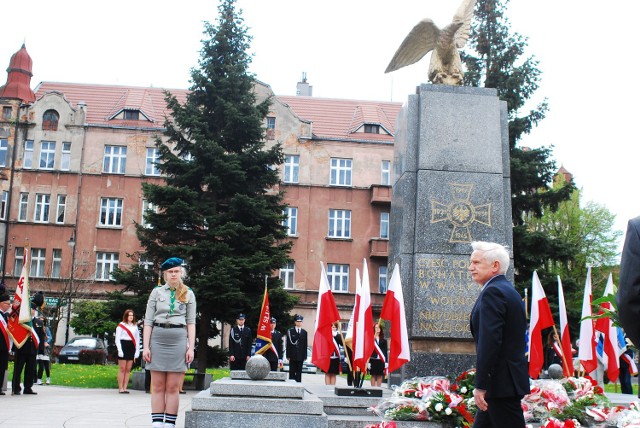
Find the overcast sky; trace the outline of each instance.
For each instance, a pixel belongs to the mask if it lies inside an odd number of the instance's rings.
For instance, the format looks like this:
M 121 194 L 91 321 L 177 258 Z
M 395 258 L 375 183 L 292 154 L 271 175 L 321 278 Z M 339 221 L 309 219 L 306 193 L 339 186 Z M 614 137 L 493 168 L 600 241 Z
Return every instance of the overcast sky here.
M 590 200 L 604 205 L 617 216 L 616 229 L 625 231 L 627 219 L 640 215 L 640 200 L 636 186 L 639 156 L 637 127 L 640 95 L 637 79 L 639 61 L 635 52 L 640 1 L 618 0 L 599 2 L 592 0 L 510 0 L 508 16 L 513 30 L 529 38 L 529 53 L 537 56 L 543 75 L 536 99 L 548 98 L 550 109 L 546 119 L 521 144 L 534 147 L 554 145 L 554 160 L 574 174 L 576 184 L 583 189 L 583 202 Z M 316 97 L 323 97 L 404 102 L 420 83 L 427 83 L 428 57 L 413 65 L 385 76 L 384 70 L 396 49 L 413 26 L 422 18 L 431 17 L 440 27 L 448 24 L 460 2 L 456 0 L 238 0 L 245 22 L 253 39 L 250 50 L 254 55 L 251 71 L 279 95 L 293 95 L 304 71 Z M 33 88 L 41 81 L 49 81 L 185 88 L 189 87 L 190 68 L 197 65 L 204 21 L 216 22 L 218 1 L 214 0 L 182 0 L 178 2 L 143 0 L 113 0 L 106 2 L 32 0 L 28 3 L 12 1 L 3 5 L 3 41 L 0 47 L 0 69 L 5 70 L 11 57 L 24 42 L 33 60 Z M 6 80 L 6 72 L 1 72 L 0 85 Z

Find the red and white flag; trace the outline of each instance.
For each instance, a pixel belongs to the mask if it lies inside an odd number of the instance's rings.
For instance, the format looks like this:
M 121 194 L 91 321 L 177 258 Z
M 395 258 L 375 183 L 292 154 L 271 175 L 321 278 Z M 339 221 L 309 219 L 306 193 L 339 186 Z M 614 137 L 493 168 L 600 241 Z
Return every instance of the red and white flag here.
M 340 320 L 340 316 L 336 306 L 334 298 L 329 286 L 324 267 L 321 261 L 321 273 L 318 298 L 318 303 L 315 324 L 315 331 L 312 352 L 312 362 L 323 371 L 327 372 L 329 369 L 331 356 L 336 350 L 332 329 L 332 324 Z
M 353 355 L 353 363 L 355 367 L 359 368 L 362 373 L 366 372 L 367 368 L 367 364 L 374 350 L 374 331 L 369 278 L 366 260 L 364 258 L 362 281 L 360 290 L 360 294 L 356 296 L 356 317 L 354 322 Z
M 381 318 L 391 322 L 390 336 L 391 334 L 388 368 L 388 372 L 390 373 L 400 368 L 401 366 L 410 361 L 410 352 L 408 334 L 403 294 L 400 276 L 400 272 L 398 264 L 396 262 L 385 298 L 381 312 Z
M 618 342 L 618 333 L 617 329 L 613 324 L 610 318 L 599 318 L 595 323 L 595 329 L 603 334 L 604 342 L 604 351 L 606 358 L 607 375 L 610 381 L 614 382 L 618 379 L 620 366 L 619 365 L 619 359 L 621 354 Z M 615 295 L 612 277 L 610 273 L 606 287 L 603 296 L 611 295 Z M 609 302 L 603 302 L 600 306 L 604 309 L 611 311 L 615 310 Z
M 563 288 L 560 276 L 557 277 L 558 283 L 558 299 L 559 311 L 560 337 L 563 362 L 563 373 L 565 377 L 573 376 L 574 372 L 572 357 L 572 347 L 568 323 L 568 319 L 566 311 L 566 307 L 564 297 Z
M 270 323 L 271 319 L 270 308 L 268 297 L 267 283 L 267 277 L 265 277 L 265 287 L 261 309 L 260 318 L 258 323 L 257 334 L 255 345 L 255 354 L 262 355 L 270 349 L 275 349 L 272 344 L 271 327 Z
M 544 347 L 542 339 L 542 330 L 553 326 L 554 322 L 548 301 L 536 271 L 533 272 L 529 337 L 529 376 L 534 379 L 538 378 L 544 364 Z
M 22 266 L 21 275 L 17 284 L 11 311 L 8 317 L 7 328 L 8 332 L 17 348 L 21 348 L 32 333 L 32 317 L 30 305 L 29 277 L 30 259 L 30 248 L 25 246 L 24 251 L 23 268 Z
M 582 366 L 587 374 L 592 372 L 596 369 L 598 364 L 597 360 L 595 336 L 594 324 L 593 319 L 585 319 L 585 317 L 592 317 L 592 312 L 591 308 L 592 296 L 591 273 L 591 267 L 588 267 L 587 275 L 585 283 L 581 318 L 579 342 L 579 350 L 578 357 Z

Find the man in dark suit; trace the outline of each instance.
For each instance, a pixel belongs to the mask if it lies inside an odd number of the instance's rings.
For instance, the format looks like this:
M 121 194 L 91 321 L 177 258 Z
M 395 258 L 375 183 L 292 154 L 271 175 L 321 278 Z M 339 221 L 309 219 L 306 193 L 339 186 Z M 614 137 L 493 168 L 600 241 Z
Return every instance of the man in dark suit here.
M 34 382 L 36 370 L 36 358 L 39 344 L 35 342 L 37 336 L 31 334 L 19 349 L 14 342 L 14 370 L 12 380 L 12 395 L 21 395 L 20 379 L 24 369 L 23 383 L 24 387 L 23 394 L 29 394 L 34 395 L 38 394 L 32 388 Z M 32 325 L 39 322 L 36 316 L 36 309 L 44 306 L 44 297 L 42 292 L 38 292 L 31 300 L 32 321 Z
M 502 245 L 486 242 L 473 242 L 469 269 L 473 280 L 483 287 L 471 313 L 470 325 L 476 346 L 477 357 L 474 396 L 478 409 L 473 428 L 525 428 L 523 412 L 520 405 L 522 397 L 530 392 L 527 360 L 525 356 L 525 337 L 527 326 L 522 298 L 505 276 L 510 260 L 508 251 Z
M 245 370 L 246 364 L 251 355 L 251 348 L 253 339 L 250 327 L 244 326 L 245 322 L 245 315 L 242 313 L 238 315 L 236 327 L 235 325 L 231 330 L 229 338 L 229 352 L 230 370 Z
M 283 349 L 282 334 L 276 329 L 276 325 L 277 321 L 276 318 L 271 318 L 271 334 L 272 346 L 269 350 L 264 353 L 264 355 L 270 363 L 270 367 L 271 371 L 277 371 L 282 362 L 283 354 Z
M 289 329 L 287 333 L 287 357 L 289 360 L 289 379 L 295 380 L 297 382 L 301 382 L 302 371 L 304 361 L 307 357 L 307 333 L 302 327 L 303 316 L 297 314 L 294 316 L 295 326 Z
M 621 258 L 619 284 L 616 300 L 621 324 L 626 334 L 636 347 L 640 347 L 640 216 L 629 220 Z

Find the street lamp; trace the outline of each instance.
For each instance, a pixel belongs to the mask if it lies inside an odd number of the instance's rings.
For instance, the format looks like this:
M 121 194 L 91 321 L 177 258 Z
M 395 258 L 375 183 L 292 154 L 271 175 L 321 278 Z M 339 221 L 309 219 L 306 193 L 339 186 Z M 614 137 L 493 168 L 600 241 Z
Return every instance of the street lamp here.
M 74 281 L 75 259 L 76 252 L 75 251 L 75 247 L 76 243 L 75 238 L 75 231 L 73 231 L 71 236 L 67 243 L 70 247 L 72 252 L 72 256 L 70 278 L 69 289 L 67 303 L 67 315 L 65 337 L 65 345 L 69 340 L 70 321 L 71 315 L 71 300 L 73 289 Z

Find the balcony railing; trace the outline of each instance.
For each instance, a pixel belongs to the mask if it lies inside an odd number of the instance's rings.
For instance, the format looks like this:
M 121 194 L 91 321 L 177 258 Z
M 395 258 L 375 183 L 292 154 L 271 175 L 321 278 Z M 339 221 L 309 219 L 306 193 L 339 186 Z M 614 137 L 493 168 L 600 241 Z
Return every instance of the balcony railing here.
M 370 204 L 390 204 L 392 196 L 392 190 L 391 186 L 379 185 L 372 185 L 370 189 L 371 193 L 371 197 Z
M 373 238 L 369 240 L 370 246 L 370 257 L 388 257 L 389 252 L 388 250 L 389 240 L 382 238 Z

